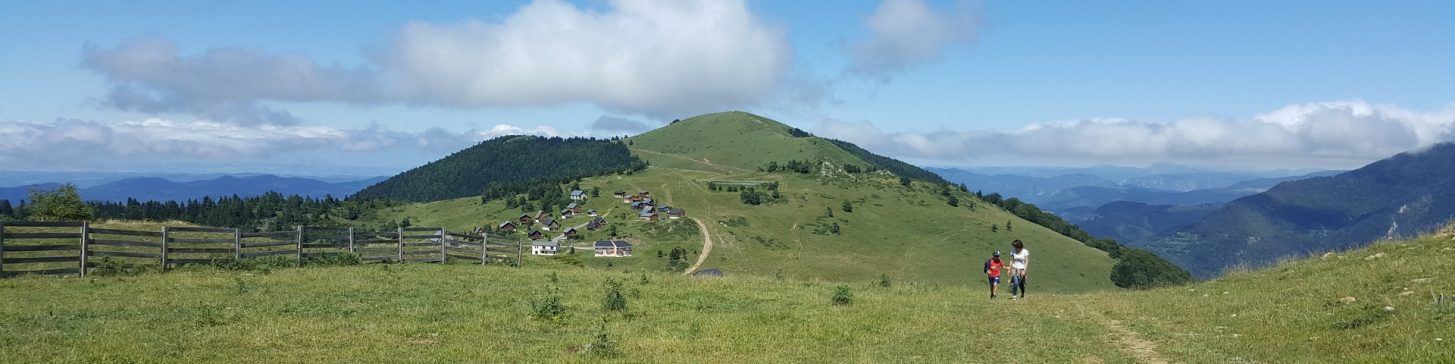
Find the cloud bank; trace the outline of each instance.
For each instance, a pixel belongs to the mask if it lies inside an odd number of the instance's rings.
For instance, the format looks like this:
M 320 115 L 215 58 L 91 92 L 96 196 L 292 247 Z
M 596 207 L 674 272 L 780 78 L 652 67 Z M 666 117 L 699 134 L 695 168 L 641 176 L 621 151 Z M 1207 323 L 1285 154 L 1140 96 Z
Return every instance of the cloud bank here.
M 1144 121 L 1115 118 L 1099 118 L 1035 124 L 1013 131 L 886 132 L 868 123 L 825 120 L 819 124 L 818 134 L 846 140 L 873 150 L 904 158 L 962 163 L 984 162 L 992 158 L 1013 158 L 1021 160 L 1076 161 L 1099 163 L 1141 163 L 1169 161 L 1195 163 L 1308 167 L 1312 164 L 1342 167 L 1352 166 L 1438 143 L 1455 140 L 1455 108 L 1432 112 L 1416 112 L 1389 105 L 1379 105 L 1356 100 L 1348 101 L 1294 104 L 1244 120 L 1194 118 L 1165 122 Z
M 266 102 L 334 102 L 358 104 L 394 103 L 451 107 L 499 107 L 552 105 L 585 102 L 610 110 L 669 118 L 754 104 L 775 93 L 792 60 L 784 32 L 755 17 L 741 0 L 712 1 L 612 0 L 604 11 L 587 10 L 560 0 L 536 0 L 497 22 L 470 20 L 455 24 L 411 23 L 402 27 L 388 44 L 374 52 L 365 66 L 322 65 L 305 55 L 277 54 L 250 48 L 213 48 L 199 54 L 182 54 L 171 41 L 155 37 L 135 40 L 112 47 L 87 46 L 80 65 L 105 77 L 113 86 L 104 103 L 117 109 L 156 113 L 186 113 L 228 123 L 291 125 L 299 123 L 297 116 L 266 106 Z
M 65 119 L 47 122 L 0 121 L 0 165 L 0 169 L 49 169 L 96 166 L 112 162 L 151 159 L 230 161 L 264 158 L 274 156 L 298 156 L 303 158 L 315 151 L 335 151 L 359 153 L 384 153 L 405 149 L 439 154 L 456 151 L 487 139 L 505 135 L 562 136 L 560 132 L 549 126 L 526 128 L 505 124 L 497 125 L 491 129 L 456 132 L 433 128 L 416 133 L 387 130 L 376 124 L 360 129 L 341 129 L 323 126 L 241 125 L 205 121 L 183 122 L 155 118 L 106 124 L 83 120 Z

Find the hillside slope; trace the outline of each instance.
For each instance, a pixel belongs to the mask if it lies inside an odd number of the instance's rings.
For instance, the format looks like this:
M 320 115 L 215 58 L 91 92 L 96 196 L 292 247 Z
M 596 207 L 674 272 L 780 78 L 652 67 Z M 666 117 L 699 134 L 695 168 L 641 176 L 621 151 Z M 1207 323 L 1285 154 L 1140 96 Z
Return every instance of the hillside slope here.
M 1235 274 L 1211 282 L 1145 291 L 1114 291 L 1067 295 L 1032 294 L 1027 300 L 987 300 L 984 286 L 959 287 L 909 283 L 893 275 L 890 288 L 866 281 L 845 284 L 735 275 L 705 279 L 666 274 L 624 273 L 534 265 L 518 268 L 456 264 L 385 264 L 345 267 L 274 268 L 263 274 L 202 268 L 129 277 L 0 279 L 0 339 L 7 362 L 371 362 L 383 359 L 417 362 L 571 362 L 613 360 L 628 362 L 781 362 L 861 361 L 1118 363 L 1131 362 L 1355 362 L 1440 363 L 1455 361 L 1455 297 L 1455 236 L 1447 233 Z M 603 310 L 609 279 L 621 283 L 627 305 L 624 313 Z M 565 312 L 557 319 L 534 318 L 532 307 L 555 297 Z M 839 285 L 853 293 L 851 305 L 831 305 L 830 298 Z M 612 343 L 613 355 L 594 355 L 593 344 Z
M 581 138 L 548 138 L 529 136 L 506 136 L 488 140 L 435 161 L 407 171 L 359 191 L 354 197 L 363 198 L 384 198 L 407 201 L 430 201 L 479 195 L 488 188 L 522 183 L 559 182 L 578 178 L 641 167 L 642 162 L 636 158 L 621 144 L 613 141 Z
M 1413 236 L 1441 225 L 1455 216 L 1455 165 L 1455 144 L 1445 143 L 1420 152 L 1403 153 L 1349 172 L 1336 175 L 1283 183 L 1263 193 L 1236 200 L 1190 226 L 1171 233 L 1129 244 L 1154 250 L 1201 277 L 1214 276 L 1226 268 L 1239 265 L 1264 266 L 1285 258 L 1360 247 L 1378 239 Z

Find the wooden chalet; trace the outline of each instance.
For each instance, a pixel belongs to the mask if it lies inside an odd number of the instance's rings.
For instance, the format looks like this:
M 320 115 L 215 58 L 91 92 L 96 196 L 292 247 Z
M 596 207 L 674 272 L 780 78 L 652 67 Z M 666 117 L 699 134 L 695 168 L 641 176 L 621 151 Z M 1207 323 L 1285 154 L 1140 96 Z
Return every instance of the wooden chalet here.
M 517 220 L 520 226 L 528 226 L 534 223 L 534 216 L 530 214 L 522 214 Z
M 581 201 L 585 200 L 587 195 L 584 191 L 580 190 L 573 190 L 570 194 L 570 198 L 575 201 Z
M 684 218 L 686 214 L 686 210 L 681 208 L 673 208 L 669 210 L 668 215 L 669 219 L 679 219 Z
M 548 217 L 541 221 L 541 228 L 547 231 L 560 228 L 561 226 L 558 221 L 552 218 Z
M 517 224 L 512 221 L 506 221 L 498 226 L 497 230 L 501 232 L 508 233 L 513 233 L 517 228 Z
M 528 231 L 527 236 L 529 239 L 536 240 L 544 239 L 544 235 L 541 231 L 533 229 L 532 229 Z
M 569 228 L 562 234 L 568 239 L 574 239 L 578 237 L 578 233 L 577 229 L 573 228 Z
M 607 225 L 607 221 L 601 217 L 596 217 L 589 222 L 586 226 L 588 230 L 597 230 L 603 228 Z

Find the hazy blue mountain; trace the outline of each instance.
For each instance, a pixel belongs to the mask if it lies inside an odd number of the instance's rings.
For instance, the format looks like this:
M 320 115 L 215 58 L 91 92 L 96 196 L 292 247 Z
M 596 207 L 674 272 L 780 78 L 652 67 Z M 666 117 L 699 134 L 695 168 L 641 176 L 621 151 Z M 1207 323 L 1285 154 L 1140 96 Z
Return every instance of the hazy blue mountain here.
M 176 200 L 199 199 L 206 196 L 254 196 L 273 191 L 288 195 L 296 194 L 306 196 L 321 197 L 328 195 L 339 197 L 348 196 L 385 178 L 377 177 L 354 181 L 333 183 L 307 178 L 249 174 L 240 176 L 227 175 L 210 179 L 181 182 L 161 177 L 132 177 L 88 187 L 79 188 L 79 192 L 84 199 L 96 201 L 124 201 L 129 198 L 140 200 Z M 15 201 L 26 199 L 31 186 L 20 186 L 0 189 L 0 198 Z M 39 185 L 44 189 L 51 189 L 60 184 L 50 183 Z
M 1334 171 L 1264 171 L 1242 172 L 1214 171 L 1174 165 L 1157 165 L 1145 168 L 1103 166 L 1080 168 L 1032 167 L 1028 168 L 995 167 L 983 169 L 992 172 L 1013 172 L 1026 174 L 986 174 L 970 170 L 947 168 L 930 168 L 952 182 L 966 184 L 971 190 L 1017 198 L 1035 204 L 1072 222 L 1077 222 L 1092 218 L 1096 209 L 1108 203 L 1119 201 L 1132 201 L 1155 205 L 1177 205 L 1220 204 L 1264 191 L 1280 182 L 1334 174 Z
M 1187 227 L 1130 243 L 1135 246 L 1151 249 L 1201 277 L 1215 276 L 1230 266 L 1243 265 L 1255 267 L 1271 264 L 1279 259 L 1361 247 L 1381 238 L 1412 236 L 1440 226 L 1455 218 L 1455 151 L 1455 144 L 1445 143 L 1420 152 L 1403 153 L 1349 172 L 1281 183 L 1265 192 L 1235 200 Z

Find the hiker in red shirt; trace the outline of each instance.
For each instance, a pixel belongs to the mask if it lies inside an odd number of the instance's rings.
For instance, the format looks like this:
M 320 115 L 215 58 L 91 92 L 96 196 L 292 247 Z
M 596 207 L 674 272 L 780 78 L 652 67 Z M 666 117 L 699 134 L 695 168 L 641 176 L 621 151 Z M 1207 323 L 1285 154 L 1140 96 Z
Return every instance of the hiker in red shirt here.
M 1000 251 L 996 251 L 989 260 L 986 261 L 984 265 L 984 270 L 988 277 L 988 281 L 990 285 L 990 298 L 993 299 L 997 297 L 997 291 L 1000 280 L 1000 275 L 1004 266 L 1000 258 Z

